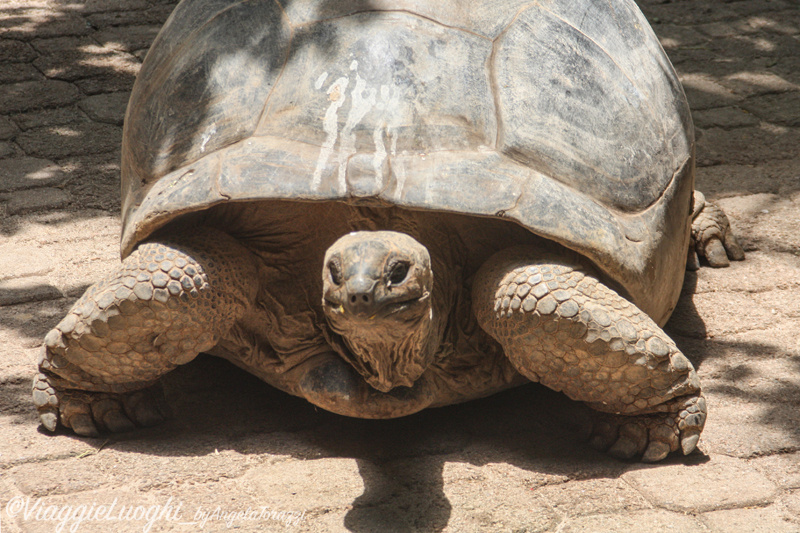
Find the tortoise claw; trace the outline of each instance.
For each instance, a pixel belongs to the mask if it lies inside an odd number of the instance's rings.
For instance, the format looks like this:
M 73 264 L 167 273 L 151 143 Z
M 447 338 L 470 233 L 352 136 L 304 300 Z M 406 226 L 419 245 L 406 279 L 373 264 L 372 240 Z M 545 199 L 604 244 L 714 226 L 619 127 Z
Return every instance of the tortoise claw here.
M 98 437 L 100 434 L 90 415 L 81 413 L 73 415 L 69 420 L 69 425 L 77 435 L 87 437 Z
M 692 430 L 684 433 L 681 440 L 681 446 L 683 454 L 687 455 L 695 450 L 700 437 L 700 431 L 696 430 Z
M 620 428 L 620 437 L 611 447 L 608 451 L 610 455 L 619 459 L 630 459 L 642 453 L 647 445 L 648 441 L 647 436 L 647 429 L 643 426 L 635 422 L 622 425 Z
M 710 266 L 717 268 L 730 266 L 730 263 L 725 248 L 722 242 L 719 238 L 714 237 L 709 239 L 705 245 L 704 254 Z
M 724 246 L 730 259 L 734 261 L 743 261 L 745 258 L 745 253 L 738 240 L 730 229 L 724 237 Z
M 658 462 L 664 459 L 670 453 L 671 449 L 669 445 L 660 441 L 652 441 L 648 446 L 642 458 L 642 462 Z

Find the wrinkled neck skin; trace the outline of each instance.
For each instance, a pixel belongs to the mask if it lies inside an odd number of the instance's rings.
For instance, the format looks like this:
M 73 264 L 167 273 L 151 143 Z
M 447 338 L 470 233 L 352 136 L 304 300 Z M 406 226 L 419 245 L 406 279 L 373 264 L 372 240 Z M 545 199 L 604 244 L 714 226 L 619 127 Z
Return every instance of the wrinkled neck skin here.
M 374 324 L 354 322 L 340 323 L 330 322 L 333 330 L 340 335 L 350 354 L 341 354 L 364 378 L 370 386 L 384 393 L 397 386 L 412 387 L 434 360 L 441 342 L 442 328 L 433 307 L 429 305 L 428 312 L 416 320 L 406 323 L 401 328 L 394 324 Z
M 342 237 L 327 251 L 323 273 L 323 307 L 331 330 L 339 336 L 331 344 L 363 377 L 370 386 L 385 393 L 396 387 L 412 387 L 434 361 L 441 345 L 454 295 L 438 251 L 429 255 L 428 249 L 409 235 L 385 232 L 359 232 Z M 393 267 L 400 261 L 411 266 L 403 282 L 391 282 Z M 434 280 L 434 272 L 442 272 L 442 279 Z M 372 301 L 362 300 L 365 293 Z

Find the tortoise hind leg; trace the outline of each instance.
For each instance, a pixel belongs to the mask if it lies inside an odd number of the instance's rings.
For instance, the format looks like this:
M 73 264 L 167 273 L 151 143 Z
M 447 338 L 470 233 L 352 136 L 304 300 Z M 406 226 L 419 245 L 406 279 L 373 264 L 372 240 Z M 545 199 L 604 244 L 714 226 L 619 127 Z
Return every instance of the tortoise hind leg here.
M 657 461 L 679 448 L 688 453 L 694 449 L 705 421 L 706 408 L 695 370 L 670 339 L 646 314 L 600 282 L 589 267 L 571 254 L 551 254 L 527 247 L 503 251 L 490 258 L 476 275 L 473 291 L 473 309 L 482 327 L 503 345 L 506 354 L 520 373 L 576 400 L 584 401 L 595 410 L 615 414 L 613 427 L 598 425 L 593 440 L 596 445 L 610 447 L 609 453 L 623 459 L 644 453 L 643 461 Z
M 164 243 L 151 242 L 142 244 L 108 277 L 89 288 L 60 323 L 48 333 L 39 362 L 39 372 L 34 381 L 33 398 L 45 429 L 55 430 L 58 422 L 79 434 L 93 436 L 101 429 L 124 431 L 137 425 L 151 425 L 164 418 L 158 399 L 148 391 L 164 373 L 193 359 L 200 352 L 212 348 L 251 304 L 257 290 L 256 262 L 249 251 L 227 234 L 209 228 L 197 228 L 189 232 L 177 233 Z
M 696 271 L 699 267 L 698 256 L 706 258 L 711 267 L 729 267 L 729 260 L 740 261 L 744 260 L 745 254 L 736 237 L 724 212 L 717 206 L 705 200 L 704 195 L 699 191 L 694 191 L 694 199 L 691 238 L 691 242 L 687 264 L 687 269 Z

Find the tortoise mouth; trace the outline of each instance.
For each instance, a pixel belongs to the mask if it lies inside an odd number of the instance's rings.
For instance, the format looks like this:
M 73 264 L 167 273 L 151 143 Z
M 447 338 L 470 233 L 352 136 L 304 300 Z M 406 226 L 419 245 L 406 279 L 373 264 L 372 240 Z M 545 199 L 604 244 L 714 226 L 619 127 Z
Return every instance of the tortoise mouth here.
M 430 293 L 426 292 L 419 296 L 405 296 L 397 300 L 382 302 L 378 308 L 366 312 L 350 310 L 340 302 L 327 297 L 323 299 L 324 309 L 328 317 L 336 322 L 345 321 L 351 321 L 362 325 L 384 320 L 407 322 L 419 317 L 430 302 Z

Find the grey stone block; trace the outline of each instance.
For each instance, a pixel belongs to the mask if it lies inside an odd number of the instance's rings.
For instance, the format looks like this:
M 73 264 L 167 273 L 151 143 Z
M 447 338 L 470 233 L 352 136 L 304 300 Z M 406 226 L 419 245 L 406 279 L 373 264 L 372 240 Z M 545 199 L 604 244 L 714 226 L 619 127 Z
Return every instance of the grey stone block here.
M 24 42 L 10 39 L 6 40 L 0 40 L 0 61 L 15 63 L 25 63 L 34 59 L 37 55 L 34 49 L 28 44 Z
M 17 152 L 14 147 L 11 143 L 4 142 L 0 142 L 0 159 L 8 157 L 13 155 Z M 2 166 L 2 162 L 0 162 L 0 167 Z
M 121 127 L 91 122 L 78 123 L 55 127 L 41 128 L 24 132 L 17 136 L 17 142 L 28 155 L 53 159 L 57 159 L 77 155 L 84 155 L 110 152 L 116 149 L 121 142 Z
M 0 140 L 8 140 L 13 138 L 19 130 L 14 123 L 7 118 L 0 115 Z
M 0 281 L 0 306 L 14 305 L 29 302 L 59 299 L 63 297 L 60 291 L 55 287 L 49 284 L 45 278 L 37 277 L 32 278 L 22 278 Z
M 31 64 L 25 63 L 5 63 L 0 70 L 0 84 L 9 84 L 28 81 L 44 80 L 44 76 Z
M 692 115 L 696 127 L 703 128 L 720 127 L 726 129 L 750 126 L 756 126 L 759 122 L 759 118 L 751 113 L 736 107 L 722 107 L 701 111 L 703 110 L 694 111 Z
M 53 266 L 50 259 L 43 251 L 31 246 L 21 246 L 14 244 L 0 245 L 0 281 L 5 281 L 11 279 L 38 276 L 46 274 L 52 270 Z
M 59 166 L 49 160 L 30 157 L 22 157 L 7 160 L 0 162 L 0 192 L 4 192 L 58 185 L 64 181 L 65 175 Z
M 46 108 L 67 105 L 76 101 L 79 97 L 79 90 L 73 85 L 64 81 L 50 80 L 30 81 L 6 85 L 0 91 L 0 114 L 5 114 L 21 112 L 39 108 Z
M 762 506 L 773 502 L 777 495 L 777 489 L 775 485 L 745 461 L 722 456 L 714 456 L 708 462 L 691 465 L 678 464 L 633 470 L 623 475 L 624 479 L 640 491 L 645 498 L 658 507 L 679 512 L 700 512 L 756 506 Z M 738 490 L 730 490 L 734 486 Z
M 70 201 L 70 197 L 68 193 L 60 189 L 50 188 L 43 188 L 39 189 L 24 190 L 6 194 L 0 196 L 0 205 L 4 205 L 8 215 L 15 215 L 44 210 L 57 209 L 68 205 Z
M 122 126 L 128 101 L 130 94 L 129 92 L 117 92 L 119 93 L 100 94 L 86 98 L 79 102 L 78 106 L 93 120 L 100 122 Z

